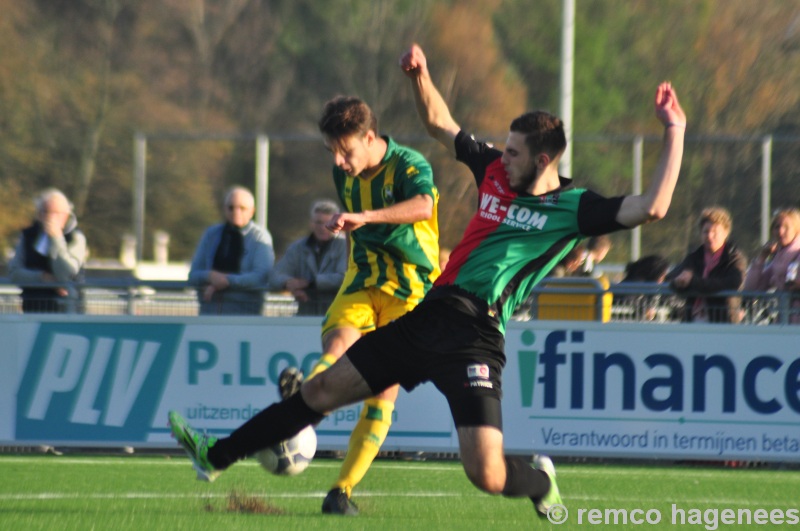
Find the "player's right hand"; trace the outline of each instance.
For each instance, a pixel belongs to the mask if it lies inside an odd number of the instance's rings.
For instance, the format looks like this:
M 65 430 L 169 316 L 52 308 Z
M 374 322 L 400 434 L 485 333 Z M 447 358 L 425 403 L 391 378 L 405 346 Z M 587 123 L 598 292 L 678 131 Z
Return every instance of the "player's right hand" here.
M 326 225 L 326 228 L 335 235 L 338 235 L 340 231 L 344 231 L 348 232 L 356 230 L 366 224 L 365 213 L 357 213 L 343 212 L 333 216 Z

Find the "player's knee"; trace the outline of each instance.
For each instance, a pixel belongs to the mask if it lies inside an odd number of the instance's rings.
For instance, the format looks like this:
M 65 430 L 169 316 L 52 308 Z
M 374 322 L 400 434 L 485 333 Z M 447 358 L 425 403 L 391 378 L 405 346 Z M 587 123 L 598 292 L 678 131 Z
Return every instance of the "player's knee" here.
M 503 491 L 505 484 L 505 479 L 498 476 L 497 472 L 490 467 L 480 463 L 475 463 L 469 466 L 465 463 L 464 468 L 469 480 L 479 489 L 490 494 L 498 494 Z
M 329 411 L 335 407 L 332 404 L 335 398 L 332 394 L 327 371 L 325 371 L 306 381 L 302 385 L 301 390 L 304 401 L 313 409 L 317 411 Z

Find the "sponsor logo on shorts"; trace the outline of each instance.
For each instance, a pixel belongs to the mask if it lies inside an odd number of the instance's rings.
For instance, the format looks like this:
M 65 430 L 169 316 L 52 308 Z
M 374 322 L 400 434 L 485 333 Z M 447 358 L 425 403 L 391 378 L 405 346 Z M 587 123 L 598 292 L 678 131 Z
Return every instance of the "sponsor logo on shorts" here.
M 474 365 L 469 365 L 467 368 L 468 378 L 479 378 L 488 380 L 490 375 L 488 365 L 484 364 L 476 364 Z
M 467 367 L 468 382 L 464 386 L 474 388 L 479 387 L 492 389 L 493 385 L 491 381 L 489 381 L 490 373 L 488 365 L 484 364 L 474 364 Z

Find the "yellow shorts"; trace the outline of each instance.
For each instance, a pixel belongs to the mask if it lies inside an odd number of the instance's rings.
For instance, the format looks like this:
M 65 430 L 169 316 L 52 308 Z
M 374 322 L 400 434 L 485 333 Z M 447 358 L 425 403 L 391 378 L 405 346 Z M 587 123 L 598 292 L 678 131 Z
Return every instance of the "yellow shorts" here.
M 339 292 L 326 313 L 322 326 L 322 336 L 333 329 L 343 327 L 353 327 L 359 329 L 363 335 L 389 323 L 413 309 L 416 305 L 415 303 L 401 300 L 374 287 L 370 287 L 350 294 Z

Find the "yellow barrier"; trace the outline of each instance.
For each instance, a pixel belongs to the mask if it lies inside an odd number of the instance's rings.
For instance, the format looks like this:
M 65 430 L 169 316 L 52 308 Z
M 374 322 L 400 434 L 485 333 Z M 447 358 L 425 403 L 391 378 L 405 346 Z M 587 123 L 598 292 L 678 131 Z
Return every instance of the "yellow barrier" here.
M 553 293 L 540 293 L 537 298 L 537 320 L 577 320 L 610 322 L 613 298 L 612 293 L 607 291 L 610 285 L 609 281 L 606 277 L 592 278 L 574 277 L 576 278 L 561 278 L 556 281 L 543 281 L 541 287 L 557 290 L 564 290 L 579 289 L 583 290 L 606 291 L 601 295 L 597 293 L 566 293 L 562 291 Z M 602 297 L 601 305 L 598 304 L 598 296 Z M 598 318 L 598 309 L 600 309 L 602 319 Z

